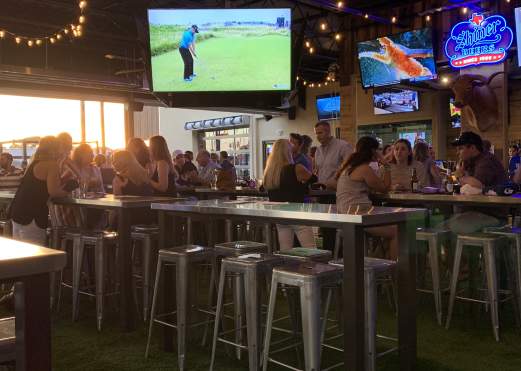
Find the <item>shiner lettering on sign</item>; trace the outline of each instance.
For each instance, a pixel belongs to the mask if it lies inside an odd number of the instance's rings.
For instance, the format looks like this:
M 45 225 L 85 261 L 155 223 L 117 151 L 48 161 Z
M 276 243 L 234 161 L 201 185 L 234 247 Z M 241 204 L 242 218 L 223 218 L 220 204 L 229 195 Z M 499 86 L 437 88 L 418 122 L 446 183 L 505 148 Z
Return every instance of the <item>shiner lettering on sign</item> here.
M 456 68 L 461 68 L 474 65 L 498 63 L 504 60 L 513 41 L 513 33 L 511 29 L 507 24 L 505 18 L 499 15 L 494 15 L 489 17 L 479 14 L 473 14 L 469 20 L 457 24 L 452 28 L 451 33 L 445 44 L 445 52 L 451 65 Z

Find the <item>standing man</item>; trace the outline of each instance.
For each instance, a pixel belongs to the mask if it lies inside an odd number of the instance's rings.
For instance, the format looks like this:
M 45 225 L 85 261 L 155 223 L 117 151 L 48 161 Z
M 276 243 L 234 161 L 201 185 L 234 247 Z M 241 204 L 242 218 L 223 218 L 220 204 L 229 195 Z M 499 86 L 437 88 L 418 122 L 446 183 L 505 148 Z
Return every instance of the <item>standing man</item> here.
M 335 176 L 337 171 L 344 160 L 348 158 L 353 151 L 352 146 L 346 142 L 342 140 L 334 138 L 331 134 L 331 128 L 329 122 L 324 121 L 316 123 L 315 127 L 315 132 L 317 140 L 320 144 L 317 148 L 314 161 L 314 169 L 318 179 L 318 183 L 325 185 L 327 189 L 336 189 L 336 181 Z
M 314 172 L 318 178 L 318 183 L 324 185 L 327 189 L 336 190 L 336 181 L 335 177 L 336 173 L 343 161 L 349 157 L 353 151 L 352 147 L 346 142 L 342 140 L 334 138 L 331 134 L 331 127 L 328 121 L 320 121 L 315 126 L 315 132 L 317 140 L 321 145 L 317 147 L 314 159 Z M 336 230 L 329 228 L 320 228 L 323 239 L 323 248 L 329 250 L 333 251 L 335 243 Z M 336 203 L 336 195 L 324 196 L 319 198 L 319 202 L 325 204 L 332 204 Z
M 183 34 L 180 43 L 179 51 L 183 60 L 184 66 L 184 82 L 191 82 L 196 75 L 194 74 L 193 69 L 193 57 L 197 57 L 195 50 L 196 33 L 199 33 L 197 25 L 192 25 L 190 28 L 183 32 Z

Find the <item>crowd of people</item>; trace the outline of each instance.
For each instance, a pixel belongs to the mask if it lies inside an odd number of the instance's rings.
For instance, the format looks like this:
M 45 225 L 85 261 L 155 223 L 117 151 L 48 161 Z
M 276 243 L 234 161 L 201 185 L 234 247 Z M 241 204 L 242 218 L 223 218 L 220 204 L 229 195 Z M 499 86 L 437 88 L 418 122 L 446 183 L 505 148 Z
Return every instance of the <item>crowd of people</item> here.
M 64 196 L 74 191 L 104 193 L 109 186 L 115 195 L 160 195 L 175 196 L 179 190 L 189 187 L 215 185 L 219 175 L 221 184 L 235 186 L 237 179 L 233 162 L 224 150 L 218 154 L 200 150 L 194 160 L 194 152 L 177 150 L 171 154 L 166 141 L 162 136 L 152 136 L 147 143 L 141 138 L 132 138 L 125 149 L 117 151 L 108 159 L 101 154 L 95 156 L 90 145 L 81 144 L 74 148 L 71 136 L 65 132 L 55 137 L 43 137 L 23 178 L 11 207 L 14 238 L 42 243 L 45 239 L 48 216 L 47 202 L 50 197 Z M 280 139 L 275 142 L 264 169 L 263 186 L 272 202 L 308 202 L 310 188 L 333 190 L 337 195 L 327 194 L 318 201 L 325 203 L 336 203 L 339 212 L 345 212 L 353 207 L 371 207 L 370 192 L 407 191 L 415 190 L 415 181 L 418 187 L 441 187 L 443 178 L 447 177 L 436 164 L 431 146 L 422 141 L 412 144 L 407 139 L 400 139 L 381 148 L 381 143 L 373 137 L 361 137 L 354 148 L 344 140 L 333 138 L 329 122 L 320 122 L 315 125 L 317 147 L 310 147 L 313 141 L 309 136 L 291 133 L 288 139 Z M 505 171 L 500 161 L 490 152 L 480 136 L 471 132 L 464 132 L 453 145 L 457 146 L 460 162 L 454 174 L 460 185 L 480 190 L 504 183 L 508 176 L 521 179 L 518 149 L 513 147 L 509 174 Z M 496 209 L 459 210 L 448 225 L 456 230 L 464 217 L 466 228 L 479 229 L 486 219 L 489 225 L 501 224 L 505 214 Z M 278 225 L 280 248 L 285 249 L 293 247 L 295 235 L 302 247 L 315 247 L 315 239 L 311 227 Z M 392 227 L 371 228 L 368 233 L 388 238 L 390 242 L 390 257 L 396 258 L 398 248 L 396 244 L 397 229 Z M 12 166 L 12 157 L 2 153 L 0 157 L 1 172 L 12 174 L 18 170 Z M 334 231 L 324 228 L 322 232 L 325 247 L 334 244 Z

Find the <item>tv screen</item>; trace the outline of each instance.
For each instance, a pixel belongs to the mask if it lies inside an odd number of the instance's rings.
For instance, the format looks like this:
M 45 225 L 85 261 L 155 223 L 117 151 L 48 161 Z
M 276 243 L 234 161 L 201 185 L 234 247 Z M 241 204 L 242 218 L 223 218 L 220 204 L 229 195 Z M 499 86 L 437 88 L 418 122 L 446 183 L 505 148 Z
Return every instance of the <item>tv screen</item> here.
M 157 92 L 214 92 L 237 91 L 280 91 L 289 90 L 291 86 L 291 9 L 150 9 L 148 13 L 153 90 Z
M 318 120 L 328 120 L 338 118 L 340 115 L 340 95 L 323 95 L 316 97 L 316 107 L 318 118 Z
M 452 128 L 461 128 L 461 109 L 456 107 L 454 104 L 455 101 L 454 98 L 450 98 L 450 104 L 449 102 L 450 107 L 451 125 Z
M 430 28 L 415 30 L 358 43 L 358 56 L 360 67 L 363 88 L 396 84 L 403 80 L 415 82 L 434 79 L 437 78 L 435 61 L 432 43 L 432 33 Z
M 404 139 L 408 140 L 411 144 L 413 147 L 417 141 L 420 140 L 425 141 L 426 137 L 426 133 L 423 131 L 417 131 L 415 132 L 400 132 L 399 135 L 399 139 Z
M 390 89 L 385 91 L 373 94 L 373 98 L 374 114 L 376 115 L 396 113 L 402 113 L 418 111 L 419 105 L 418 92 L 413 90 L 397 89 Z

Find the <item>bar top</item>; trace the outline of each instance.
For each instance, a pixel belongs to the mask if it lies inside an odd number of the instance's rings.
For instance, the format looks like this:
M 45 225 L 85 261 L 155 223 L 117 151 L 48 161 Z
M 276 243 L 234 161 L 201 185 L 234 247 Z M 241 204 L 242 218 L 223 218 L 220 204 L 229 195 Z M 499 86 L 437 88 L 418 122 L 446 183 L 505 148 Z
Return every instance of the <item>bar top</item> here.
M 16 192 L 16 190 L 0 190 L 0 199 L 14 199 Z
M 323 224 L 327 223 L 340 224 L 359 224 L 364 226 L 396 223 L 412 219 L 421 219 L 425 217 L 425 210 L 396 207 L 354 207 L 344 214 L 337 212 L 335 205 L 308 203 L 278 203 L 266 201 L 254 202 L 242 201 L 205 200 L 207 201 L 185 201 L 168 204 L 153 203 L 151 209 L 184 213 L 195 213 L 199 214 L 239 216 L 299 221 L 308 221 L 312 224 L 317 223 Z
M 79 205 L 104 208 L 136 208 L 149 207 L 151 203 L 168 203 L 186 200 L 186 198 L 160 197 L 158 196 L 115 196 L 111 194 L 107 194 L 102 196 L 93 196 L 85 198 L 74 198 L 70 197 L 53 199 L 52 201 L 58 204 L 69 205 Z
M 462 204 L 486 206 L 510 206 L 521 207 L 521 194 L 517 194 L 512 196 L 499 196 L 477 195 L 467 195 L 435 194 L 411 193 L 391 193 L 387 194 L 378 194 L 373 196 L 375 199 L 385 201 L 398 201 L 402 202 L 413 203 Z
M 10 239 L 0 237 L 0 280 L 8 279 L 45 273 L 61 270 L 66 265 L 66 254 L 62 251 L 45 248 L 40 246 Z

